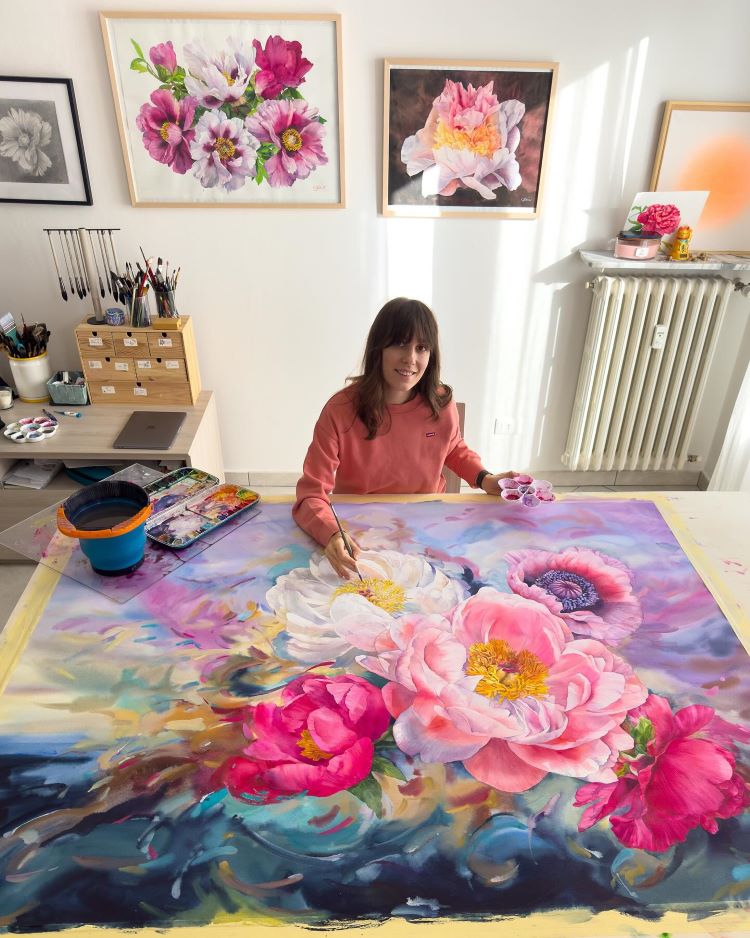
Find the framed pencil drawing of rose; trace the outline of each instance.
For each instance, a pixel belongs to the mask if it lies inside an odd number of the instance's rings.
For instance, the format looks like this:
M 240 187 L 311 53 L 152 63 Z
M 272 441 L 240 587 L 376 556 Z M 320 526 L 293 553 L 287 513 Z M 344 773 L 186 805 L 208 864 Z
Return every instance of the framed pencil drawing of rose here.
M 18 77 L 0 76 L 0 202 L 11 202 L 92 205 L 92 200 L 72 80 L 63 78 Z
M 342 124 L 340 16 L 335 15 L 212 13 L 166 14 L 130 13 L 100 13 L 117 118 L 132 204 L 138 206 L 344 207 Z
M 397 59 L 385 61 L 384 114 L 383 209 L 384 215 L 537 218 L 540 206 L 556 80 L 556 63 L 471 62 Z

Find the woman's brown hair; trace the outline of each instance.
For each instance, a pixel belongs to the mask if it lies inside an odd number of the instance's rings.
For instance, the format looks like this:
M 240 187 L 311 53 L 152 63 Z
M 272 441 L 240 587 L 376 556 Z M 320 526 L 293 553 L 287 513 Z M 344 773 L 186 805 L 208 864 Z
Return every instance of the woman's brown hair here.
M 441 408 L 447 405 L 452 398 L 452 388 L 440 382 L 440 358 L 438 326 L 434 315 L 428 306 L 418 300 L 399 297 L 387 302 L 378 313 L 369 331 L 363 359 L 362 374 L 352 379 L 354 389 L 356 394 L 355 407 L 357 415 L 368 431 L 366 439 L 373 439 L 384 422 L 386 413 L 385 393 L 386 385 L 382 368 L 382 351 L 388 347 L 415 340 L 424 344 L 430 351 L 429 362 L 415 389 L 424 399 L 432 411 L 433 419 L 437 420 Z

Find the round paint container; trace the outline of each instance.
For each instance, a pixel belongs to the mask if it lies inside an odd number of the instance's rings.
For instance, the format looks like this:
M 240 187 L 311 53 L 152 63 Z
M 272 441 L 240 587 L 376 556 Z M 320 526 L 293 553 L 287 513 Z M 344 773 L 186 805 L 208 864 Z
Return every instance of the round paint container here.
M 148 495 L 142 487 L 132 482 L 105 480 L 82 489 L 67 499 L 58 507 L 57 518 L 58 529 L 66 536 L 78 538 L 82 550 L 96 573 L 106 576 L 124 575 L 133 572 L 143 562 L 146 543 L 145 523 L 151 513 Z

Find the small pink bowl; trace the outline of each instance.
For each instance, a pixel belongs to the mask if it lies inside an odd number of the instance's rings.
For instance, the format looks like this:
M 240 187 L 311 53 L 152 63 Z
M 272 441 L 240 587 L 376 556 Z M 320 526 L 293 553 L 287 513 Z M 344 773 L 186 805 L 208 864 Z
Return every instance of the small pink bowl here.
M 638 260 L 645 260 L 654 258 L 657 254 L 661 239 L 659 236 L 649 237 L 625 237 L 621 236 L 616 239 L 614 253 L 614 257 L 623 259 Z

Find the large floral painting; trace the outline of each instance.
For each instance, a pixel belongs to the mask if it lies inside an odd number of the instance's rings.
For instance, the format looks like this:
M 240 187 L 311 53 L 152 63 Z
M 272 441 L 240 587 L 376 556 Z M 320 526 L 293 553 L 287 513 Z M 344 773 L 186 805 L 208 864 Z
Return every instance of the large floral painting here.
M 537 913 L 558 916 L 555 936 L 593 934 L 604 912 L 630 916 L 629 935 L 646 922 L 655 935 L 666 911 L 675 909 L 712 927 L 750 899 L 750 670 L 746 651 L 653 504 L 644 500 L 561 501 L 526 512 L 487 499 L 452 502 L 340 504 L 340 516 L 362 547 L 361 580 L 342 581 L 291 519 L 288 504 L 270 504 L 224 539 L 123 606 L 64 577 L 57 583 L 0 701 L 0 904 L 3 923 L 18 933 L 92 923 L 122 928 L 215 922 L 333 928 L 376 921 L 486 921 L 504 918 L 515 935 Z
M 383 210 L 386 215 L 458 216 L 463 217 L 481 214 L 512 218 L 534 218 L 538 215 L 542 192 L 547 140 L 556 80 L 555 63 L 486 63 L 432 62 L 425 60 L 389 60 L 385 61 Z
M 174 16 L 140 13 L 102 13 L 101 18 L 128 177 L 133 204 L 335 206 L 343 205 L 339 16 L 280 14 L 272 20 L 237 14 Z

